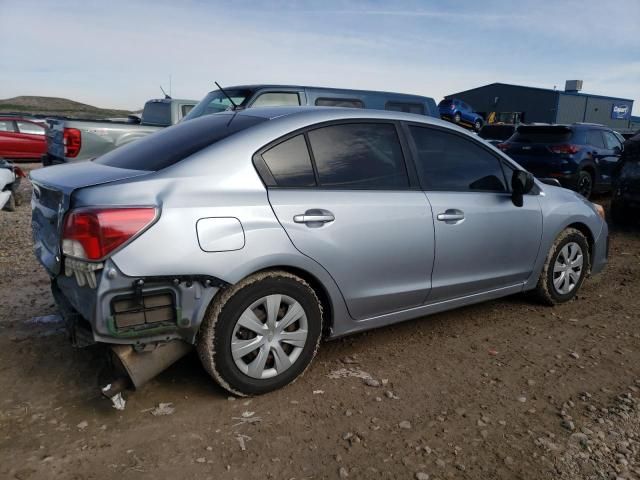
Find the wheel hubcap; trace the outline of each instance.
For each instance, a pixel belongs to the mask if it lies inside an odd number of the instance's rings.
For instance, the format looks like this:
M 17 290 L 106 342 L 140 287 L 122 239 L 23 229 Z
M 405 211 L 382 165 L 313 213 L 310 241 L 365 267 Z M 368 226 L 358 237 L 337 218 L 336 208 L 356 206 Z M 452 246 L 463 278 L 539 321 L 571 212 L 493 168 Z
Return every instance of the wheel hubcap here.
M 308 325 L 306 315 L 300 303 L 285 295 L 273 294 L 261 298 L 248 307 L 240 316 L 237 321 L 232 335 L 231 350 L 233 359 L 237 367 L 247 376 L 258 379 L 272 378 L 280 374 L 292 366 L 299 357 L 306 343 L 308 332 Z
M 562 295 L 568 294 L 575 289 L 582 275 L 584 259 L 582 250 L 579 244 L 575 242 L 570 242 L 563 247 L 557 257 L 554 265 L 553 276 L 553 282 L 555 290 Z
M 583 177 L 580 182 L 579 187 L 579 193 L 581 193 L 584 197 L 588 197 L 591 192 L 591 181 L 590 177 Z

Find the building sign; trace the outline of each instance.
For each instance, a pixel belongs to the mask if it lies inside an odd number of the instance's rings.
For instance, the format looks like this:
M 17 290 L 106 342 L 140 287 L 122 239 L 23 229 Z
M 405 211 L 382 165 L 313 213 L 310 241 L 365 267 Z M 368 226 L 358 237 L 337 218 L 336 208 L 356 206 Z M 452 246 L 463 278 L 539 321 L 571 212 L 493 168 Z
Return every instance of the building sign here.
M 611 119 L 615 119 L 619 120 L 628 119 L 630 115 L 631 111 L 630 105 L 626 104 L 616 104 L 614 103 L 612 107 Z

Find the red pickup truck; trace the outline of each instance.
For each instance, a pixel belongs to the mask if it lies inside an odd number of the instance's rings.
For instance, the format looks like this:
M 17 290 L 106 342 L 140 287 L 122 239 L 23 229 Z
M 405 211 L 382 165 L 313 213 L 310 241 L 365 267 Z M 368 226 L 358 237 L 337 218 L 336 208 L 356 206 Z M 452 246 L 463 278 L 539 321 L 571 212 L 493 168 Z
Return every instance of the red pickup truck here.
M 0 157 L 15 159 L 40 159 L 47 149 L 45 133 L 45 126 L 39 123 L 30 120 L 14 117 L 0 117 Z

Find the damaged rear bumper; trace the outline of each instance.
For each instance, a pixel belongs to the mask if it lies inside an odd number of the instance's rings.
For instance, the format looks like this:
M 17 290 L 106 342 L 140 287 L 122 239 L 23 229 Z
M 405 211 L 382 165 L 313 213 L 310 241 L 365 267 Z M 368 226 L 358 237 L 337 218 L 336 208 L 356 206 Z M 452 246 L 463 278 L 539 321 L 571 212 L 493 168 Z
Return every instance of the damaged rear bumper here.
M 144 277 L 132 277 L 124 275 L 110 259 L 101 264 L 74 261 L 66 259 L 64 267 L 65 274 L 59 275 L 52 280 L 53 295 L 66 321 L 73 344 L 80 347 L 97 342 L 112 344 L 123 344 L 142 345 L 179 340 L 193 345 L 203 317 L 211 300 L 220 288 L 227 287 L 227 283 L 215 277 L 204 275 L 179 275 Z

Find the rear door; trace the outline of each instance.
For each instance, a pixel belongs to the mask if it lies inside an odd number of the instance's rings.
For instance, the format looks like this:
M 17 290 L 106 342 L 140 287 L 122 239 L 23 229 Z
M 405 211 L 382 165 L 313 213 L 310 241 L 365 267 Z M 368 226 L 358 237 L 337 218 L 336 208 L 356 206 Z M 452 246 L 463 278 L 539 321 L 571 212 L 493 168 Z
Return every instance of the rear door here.
M 335 280 L 343 295 L 352 318 L 362 319 L 421 305 L 429 291 L 434 249 L 433 221 L 426 197 L 418 187 L 415 174 L 408 173 L 397 125 L 392 122 L 373 122 L 369 120 L 326 124 L 267 147 L 256 159 L 256 166 L 272 180 L 267 180 L 269 199 L 277 217 L 297 249 L 323 266 Z
M 45 131 L 44 127 L 33 122 L 21 121 L 16 121 L 16 125 L 22 141 L 22 153 L 24 157 L 33 158 L 37 158 L 46 152 L 46 148 Z
M 612 184 L 613 180 L 622 152 L 622 145 L 616 136 L 610 131 L 602 131 L 605 147 L 605 152 L 601 159 L 600 168 L 601 177 L 603 182 L 608 185 Z
M 531 275 L 538 253 L 542 231 L 542 214 L 537 195 L 525 195 L 523 208 L 513 205 L 509 186 L 514 167 L 499 157 L 482 143 L 452 131 L 421 125 L 409 125 L 408 128 L 420 181 L 430 202 L 434 219 L 436 253 L 432 276 L 432 290 L 427 302 L 441 301 L 523 284 Z

